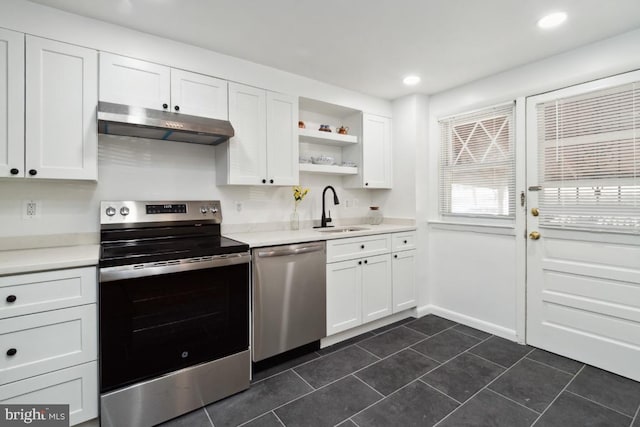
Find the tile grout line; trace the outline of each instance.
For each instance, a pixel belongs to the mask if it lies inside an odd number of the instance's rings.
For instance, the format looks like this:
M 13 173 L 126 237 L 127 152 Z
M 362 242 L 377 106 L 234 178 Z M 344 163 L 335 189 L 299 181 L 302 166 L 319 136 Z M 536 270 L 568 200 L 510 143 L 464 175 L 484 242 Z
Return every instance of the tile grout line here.
M 595 404 L 601 407 L 612 411 L 631 419 L 632 422 L 634 420 L 633 416 L 628 415 L 608 406 L 596 401 L 581 395 L 580 394 L 570 390 L 565 390 L 566 392 L 585 400 Z
M 352 375 L 352 376 L 364 384 L 378 394 L 384 399 L 385 397 L 385 395 L 380 392 L 360 378 L 353 374 Z
M 478 337 L 470 334 L 471 333 L 466 333 L 461 331 L 457 329 L 456 330 L 454 325 L 454 330 L 459 333 L 470 337 L 475 338 L 479 340 L 484 340 L 494 335 L 483 331 L 479 331 L 484 333 L 489 334 L 489 337 L 481 338 Z M 469 326 L 459 323 L 457 326 L 459 325 L 466 326 L 468 327 Z
M 433 427 L 435 427 L 439 425 L 457 411 L 464 406 L 464 404 L 472 399 L 484 390 L 489 388 L 488 387 L 508 372 L 521 361 L 527 357 L 530 353 L 534 351 L 533 347 L 531 350 L 524 355 L 518 360 L 510 367 L 506 369 L 487 384 L 467 399 L 459 406 L 452 411 L 436 423 Z M 462 354 L 466 352 L 460 353 Z M 481 343 L 477 344 L 480 345 Z
M 635 421 L 636 421 L 640 420 L 640 404 L 637 410 L 634 417 L 631 422 L 630 427 L 633 427 Z
M 355 346 L 369 354 L 377 358 L 379 362 L 381 360 L 383 359 L 368 350 L 367 349 L 362 347 L 357 344 L 359 343 L 356 343 L 352 345 Z
M 271 410 L 273 411 L 270 411 L 276 418 L 279 423 L 284 427 L 286 427 L 284 423 L 277 415 L 275 412 L 276 411 Z
M 531 427 L 535 426 L 542 417 L 557 400 L 562 394 L 584 369 L 586 365 L 584 365 L 581 368 L 565 386 L 556 396 L 550 403 L 541 413 L 539 417 L 531 424 Z
M 420 378 L 418 378 L 418 382 L 419 381 L 425 385 L 432 389 L 438 393 L 448 398 L 449 399 L 455 401 L 460 407 L 462 404 L 463 403 L 459 401 L 451 396 L 448 395 L 442 391 L 438 389 L 430 384 L 427 383 Z
M 443 363 L 431 357 L 420 352 L 412 347 L 409 347 L 405 349 L 413 352 L 425 358 L 435 362 L 438 364 L 438 367 L 442 365 Z M 429 373 L 431 371 L 430 369 Z M 424 375 L 427 373 L 423 374 Z
M 518 405 L 519 406 L 528 410 L 532 412 L 537 416 L 539 416 L 540 412 L 528 407 L 521 403 L 501 393 L 487 387 L 487 391 L 495 394 Z
M 292 372 L 297 376 L 306 384 L 314 390 L 317 390 L 317 388 L 313 386 L 302 377 L 295 369 L 291 369 Z
M 418 381 L 419 381 L 419 378 L 418 378 L 399 388 L 393 392 L 379 400 L 375 402 L 374 402 L 361 410 L 352 415 L 349 419 L 350 419 L 362 413 L 370 408 L 375 405 L 389 398 L 400 391 L 401 390 Z
M 559 368 L 553 366 L 543 362 L 527 357 L 528 361 L 529 360 L 553 369 L 569 375 L 574 376 L 575 374 L 576 373 L 569 372 Z
M 215 427 L 215 425 L 212 420 L 211 417 L 206 409 L 206 407 L 201 408 L 204 410 L 205 414 L 211 425 L 211 427 Z

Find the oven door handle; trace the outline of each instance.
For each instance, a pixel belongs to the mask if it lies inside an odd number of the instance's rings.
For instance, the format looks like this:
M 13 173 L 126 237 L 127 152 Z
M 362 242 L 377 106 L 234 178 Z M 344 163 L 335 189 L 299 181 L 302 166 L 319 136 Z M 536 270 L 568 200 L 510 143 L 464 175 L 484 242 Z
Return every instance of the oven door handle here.
M 262 258 L 265 257 L 274 257 L 295 255 L 300 254 L 320 251 L 324 248 L 321 246 L 309 246 L 305 247 L 291 249 L 284 249 L 265 251 L 258 251 L 257 255 Z
M 162 261 L 143 264 L 134 264 L 130 265 L 100 268 L 100 283 L 133 278 L 143 277 L 164 274 L 176 273 L 188 271 L 229 266 L 248 263 L 252 260 L 249 252 L 244 252 L 235 254 L 222 255 L 204 258 L 195 258 L 180 260 Z

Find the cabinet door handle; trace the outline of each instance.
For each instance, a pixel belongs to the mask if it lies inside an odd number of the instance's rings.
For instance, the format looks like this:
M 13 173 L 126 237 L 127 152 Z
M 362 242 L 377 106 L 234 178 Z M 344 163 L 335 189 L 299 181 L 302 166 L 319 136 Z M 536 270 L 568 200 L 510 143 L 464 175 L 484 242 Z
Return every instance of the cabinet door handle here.
M 262 183 L 265 184 L 266 184 L 266 179 L 262 179 Z
M 274 182 L 274 180 L 272 179 L 270 179 L 270 184 L 273 184 Z
M 365 246 L 363 243 L 361 246 L 361 249 L 364 249 L 365 247 Z
M 10 295 L 6 297 L 6 302 L 8 303 L 12 303 L 16 301 L 17 299 L 18 298 L 14 295 Z
M 396 258 L 397 260 L 398 256 L 397 253 L 396 255 L 395 253 L 394 258 Z
M 16 168 L 12 168 L 10 171 L 11 174 L 13 175 L 17 175 L 19 173 L 19 169 Z
M 365 186 L 368 186 L 370 184 L 367 182 L 366 181 Z
M 13 348 L 11 348 L 6 352 L 7 356 L 15 356 L 13 355 L 17 354 L 17 349 Z
M 358 261 L 358 265 L 361 265 L 362 263 L 362 261 Z
M 37 175 L 37 170 L 33 169 L 30 169 L 29 171 L 29 175 L 33 176 Z
M 407 244 L 407 240 L 404 240 L 404 244 Z
M 175 111 L 179 111 L 180 109 L 181 108 L 177 105 L 174 106 Z
M 366 264 L 369 262 L 366 260 L 364 260 L 364 263 Z
M 168 108 L 168 104 L 164 103 L 162 105 L 163 109 L 167 109 Z

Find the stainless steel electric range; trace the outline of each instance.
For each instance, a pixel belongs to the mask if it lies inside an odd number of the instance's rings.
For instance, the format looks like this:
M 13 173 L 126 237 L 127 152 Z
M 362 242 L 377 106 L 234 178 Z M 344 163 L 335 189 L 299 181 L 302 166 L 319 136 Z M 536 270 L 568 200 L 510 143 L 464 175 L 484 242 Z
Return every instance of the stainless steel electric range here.
M 249 330 L 249 275 L 250 257 L 248 245 L 221 236 L 220 227 L 222 216 L 219 201 L 169 201 L 153 202 L 109 201 L 101 203 L 101 239 L 99 300 L 101 425 L 105 427 L 145 427 L 154 425 L 248 388 L 250 375 Z

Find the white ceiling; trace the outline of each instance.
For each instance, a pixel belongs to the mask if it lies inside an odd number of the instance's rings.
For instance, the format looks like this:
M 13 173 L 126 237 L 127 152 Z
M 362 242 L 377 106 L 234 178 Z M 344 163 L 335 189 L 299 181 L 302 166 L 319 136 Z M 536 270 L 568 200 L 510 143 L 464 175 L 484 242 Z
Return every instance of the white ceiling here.
M 30 0 L 34 2 L 191 44 L 383 98 L 392 99 L 411 93 L 435 93 L 504 70 L 640 27 L 640 1 L 634 0 L 293 0 Z M 545 14 L 559 10 L 567 11 L 569 18 L 563 26 L 551 31 L 537 29 L 536 21 Z M 411 89 L 400 82 L 406 74 L 419 74 L 423 81 Z

